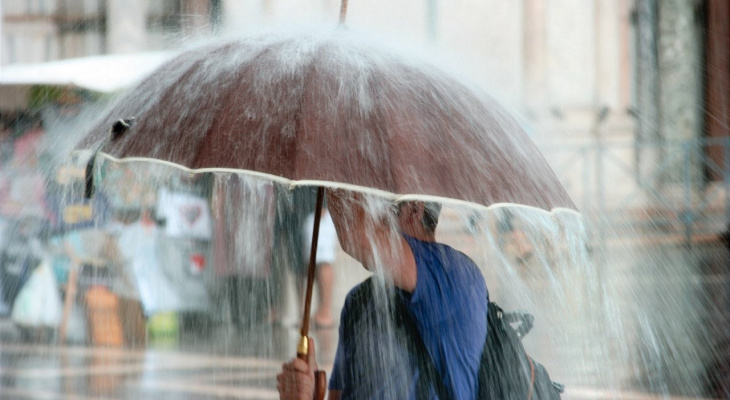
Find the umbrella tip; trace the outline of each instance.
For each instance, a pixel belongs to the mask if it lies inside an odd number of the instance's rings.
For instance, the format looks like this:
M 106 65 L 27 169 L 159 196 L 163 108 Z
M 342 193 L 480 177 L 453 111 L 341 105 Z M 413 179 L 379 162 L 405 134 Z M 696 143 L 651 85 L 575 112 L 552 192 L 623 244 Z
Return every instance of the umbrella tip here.
M 339 26 L 341 27 L 345 27 L 345 23 L 347 12 L 348 0 L 341 0 L 341 4 L 339 20 Z
M 124 133 L 134 124 L 135 118 L 131 118 L 127 119 L 119 119 L 112 124 L 111 131 L 111 136 L 112 140 L 116 140 Z

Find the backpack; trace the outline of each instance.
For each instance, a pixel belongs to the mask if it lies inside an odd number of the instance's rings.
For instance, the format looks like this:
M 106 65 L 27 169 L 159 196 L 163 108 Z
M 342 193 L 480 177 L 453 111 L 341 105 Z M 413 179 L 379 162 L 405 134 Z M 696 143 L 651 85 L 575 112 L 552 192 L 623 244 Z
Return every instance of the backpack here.
M 564 389 L 563 385 L 553 382 L 544 367 L 532 359 L 524 350 L 521 340 L 531 329 L 534 318 L 528 313 L 505 313 L 496 303 L 490 302 L 488 306 L 487 335 L 481 357 L 478 379 L 478 399 L 537 400 L 560 400 L 560 395 Z M 397 298 L 393 300 L 394 306 L 388 311 L 394 320 L 395 334 L 409 348 L 422 373 L 418 388 L 417 397 L 421 398 L 427 396 L 427 390 L 423 390 L 424 385 L 431 385 L 441 400 L 450 400 L 451 396 L 439 376 L 417 330 L 415 323 Z M 370 277 L 352 292 L 352 301 L 349 313 L 357 318 L 366 308 L 367 302 L 371 301 L 374 281 Z M 345 334 L 352 331 L 351 327 L 345 326 Z M 521 322 L 515 329 L 511 323 Z
M 532 315 L 524 313 L 505 313 L 495 302 L 490 302 L 488 306 L 488 332 L 481 358 L 479 377 L 478 399 L 514 399 L 537 400 L 558 400 L 565 387 L 551 380 L 546 369 L 527 354 L 520 339 L 530 331 L 534 319 Z M 518 327 L 514 329 L 511 323 L 520 322 Z

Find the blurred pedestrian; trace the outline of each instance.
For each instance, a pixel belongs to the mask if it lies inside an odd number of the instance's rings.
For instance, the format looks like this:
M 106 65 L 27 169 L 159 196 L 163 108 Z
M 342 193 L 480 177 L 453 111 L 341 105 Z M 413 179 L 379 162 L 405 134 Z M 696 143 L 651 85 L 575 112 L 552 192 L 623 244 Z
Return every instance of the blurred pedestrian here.
M 228 304 L 231 324 L 239 328 L 250 328 L 266 322 L 272 303 L 271 267 L 274 232 L 275 200 L 274 186 L 270 183 L 260 184 L 257 180 L 237 175 L 216 177 L 212 205 L 212 211 L 214 223 L 213 256 L 216 281 L 220 283 L 221 300 Z
M 333 328 L 334 320 L 331 313 L 332 301 L 332 295 L 335 277 L 333 266 L 337 258 L 338 244 L 338 239 L 334 224 L 328 209 L 324 206 L 321 211 L 318 244 L 316 255 L 316 279 L 318 287 L 319 302 L 317 311 L 313 317 L 313 324 L 315 328 Z M 304 222 L 302 234 L 303 240 L 304 258 L 308 264 L 310 255 L 315 214 L 311 213 Z M 307 282 L 300 280 L 300 300 L 302 297 L 303 285 Z
M 8 238 L 0 252 L 0 285 L 2 285 L 3 302 L 11 309 L 18 294 L 30 275 L 33 269 L 40 263 L 41 259 L 35 244 L 37 240 L 36 235 L 38 230 L 36 225 L 37 223 L 34 218 L 27 217 L 17 220 L 9 229 Z
M 282 322 L 280 313 L 287 301 L 286 294 L 286 278 L 290 272 L 294 277 L 297 293 L 301 294 L 302 288 L 300 284 L 305 277 L 310 246 L 302 240 L 303 225 L 308 214 L 313 211 L 316 192 L 310 187 L 296 187 L 291 189 L 287 186 L 277 186 L 276 197 L 276 215 L 274 229 L 274 247 L 277 251 L 272 252 L 272 277 L 273 301 L 269 318 L 271 323 L 277 325 Z

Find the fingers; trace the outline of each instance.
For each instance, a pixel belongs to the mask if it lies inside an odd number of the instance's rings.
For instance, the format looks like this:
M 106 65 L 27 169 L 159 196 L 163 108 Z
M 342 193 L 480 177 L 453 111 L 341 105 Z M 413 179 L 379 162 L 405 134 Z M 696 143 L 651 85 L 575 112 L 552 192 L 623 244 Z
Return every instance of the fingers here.
M 308 353 L 305 359 L 295 358 L 283 364 L 281 372 L 277 376 L 277 389 L 280 395 L 280 399 L 311 399 L 314 393 L 314 373 L 317 369 L 316 356 L 316 352 L 314 342 L 311 338 L 308 338 Z
M 281 371 L 277 376 L 277 387 L 280 391 L 283 389 L 294 389 L 300 386 L 307 386 L 308 374 L 296 371 Z
M 280 395 L 280 399 L 311 399 L 314 392 L 314 383 L 313 372 L 310 372 L 308 364 L 302 360 L 298 359 L 294 359 L 287 363 L 283 364 L 282 370 L 277 376 L 277 389 Z
M 294 358 L 289 362 L 283 364 L 282 367 L 283 371 L 297 372 L 306 373 L 310 373 L 310 364 L 303 360 L 298 358 Z

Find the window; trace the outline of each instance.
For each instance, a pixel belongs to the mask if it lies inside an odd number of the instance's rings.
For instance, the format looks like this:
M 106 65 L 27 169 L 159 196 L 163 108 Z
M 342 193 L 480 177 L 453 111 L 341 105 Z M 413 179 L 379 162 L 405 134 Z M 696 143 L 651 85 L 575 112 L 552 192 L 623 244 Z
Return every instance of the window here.
M 147 27 L 149 31 L 166 32 L 176 32 L 181 30 L 182 26 L 181 14 L 182 8 L 181 0 L 158 0 L 149 3 L 149 13 L 147 21 Z

